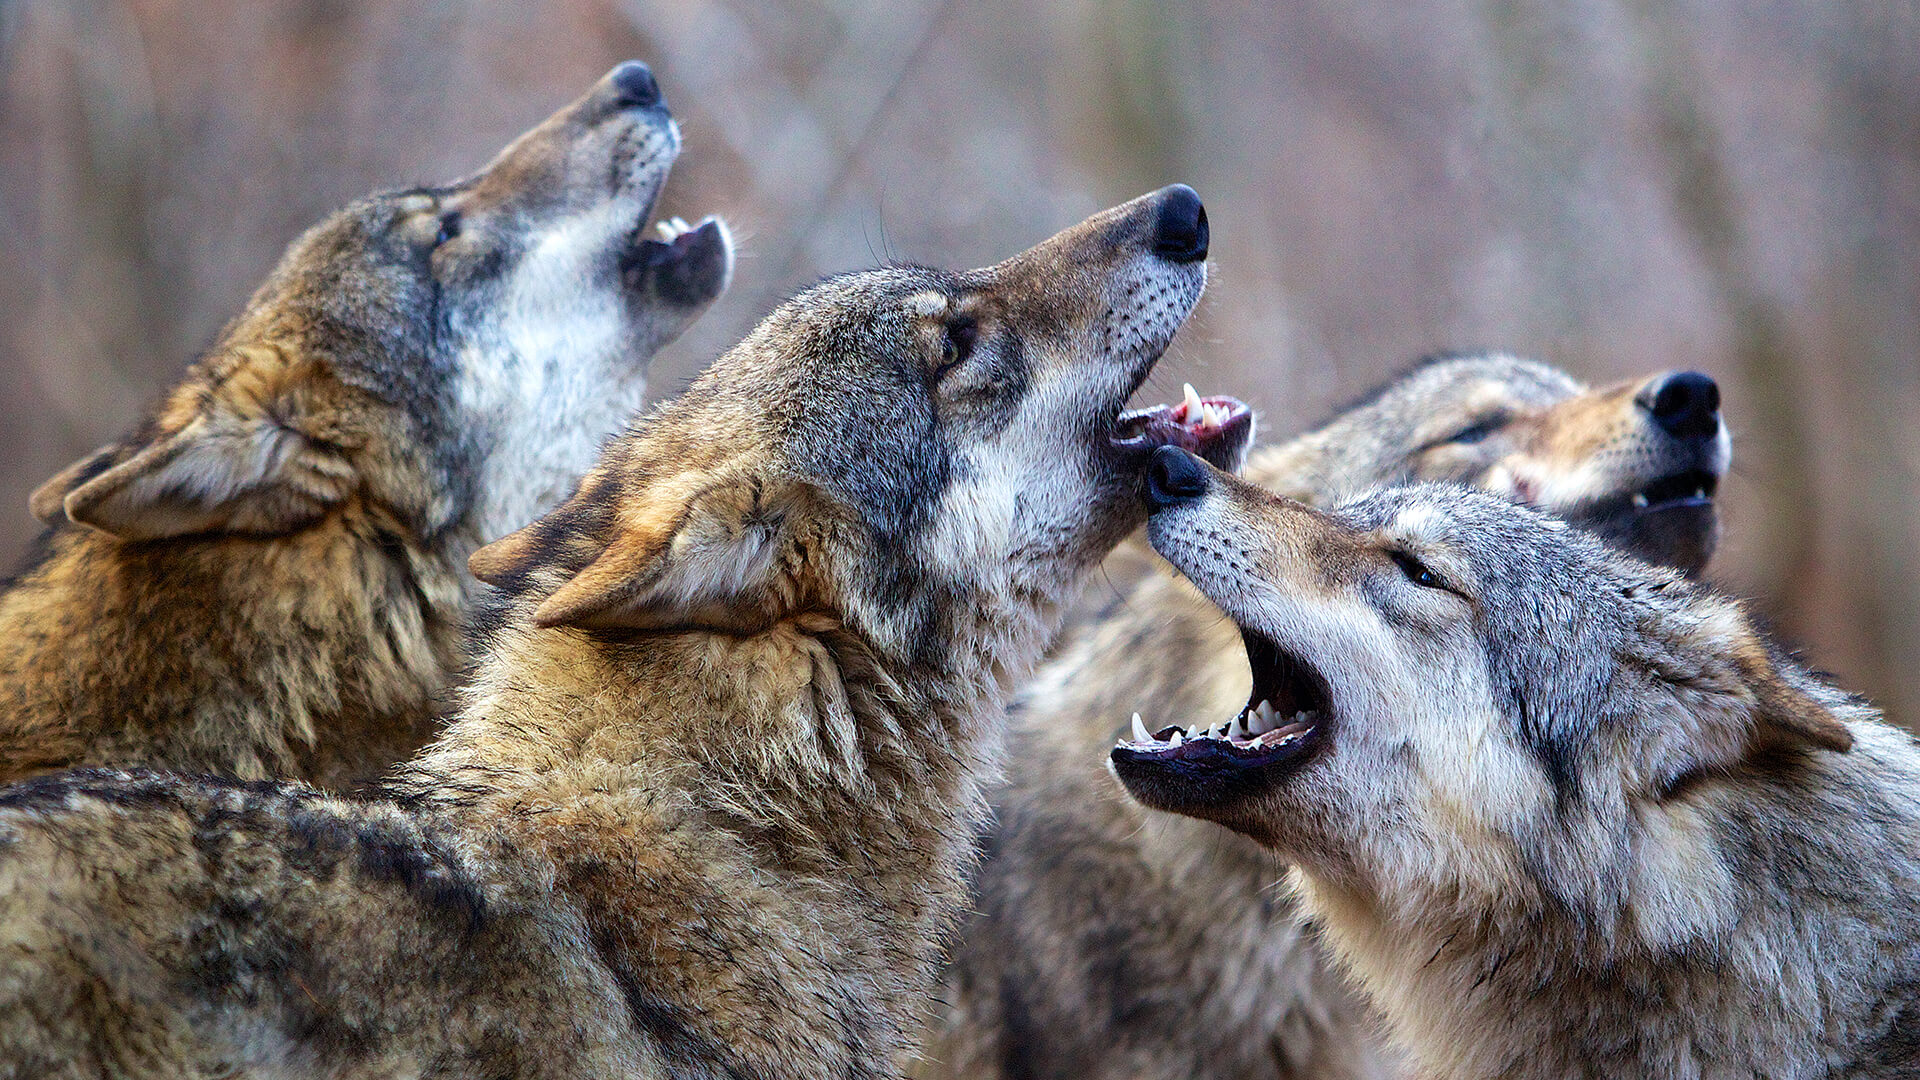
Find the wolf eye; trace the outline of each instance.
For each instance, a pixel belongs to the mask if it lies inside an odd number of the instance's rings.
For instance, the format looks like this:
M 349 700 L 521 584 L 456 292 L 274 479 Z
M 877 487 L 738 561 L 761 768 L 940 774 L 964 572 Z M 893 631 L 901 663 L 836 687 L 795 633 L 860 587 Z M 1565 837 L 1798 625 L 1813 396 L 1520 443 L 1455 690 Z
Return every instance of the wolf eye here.
M 940 363 L 935 372 L 936 380 L 941 378 L 969 357 L 978 335 L 978 325 L 969 318 L 952 322 L 947 325 L 942 340 Z
M 1422 587 L 1452 591 L 1440 577 L 1413 556 L 1403 551 L 1395 550 L 1388 552 L 1389 556 L 1411 582 Z
M 441 215 L 439 219 L 439 225 L 435 240 L 435 247 L 444 244 L 460 235 L 462 223 L 462 217 L 459 211 L 450 211 Z
M 1478 421 L 1456 432 L 1442 441 L 1457 444 L 1473 444 L 1483 441 L 1505 424 L 1507 418 L 1503 416 L 1491 416 Z

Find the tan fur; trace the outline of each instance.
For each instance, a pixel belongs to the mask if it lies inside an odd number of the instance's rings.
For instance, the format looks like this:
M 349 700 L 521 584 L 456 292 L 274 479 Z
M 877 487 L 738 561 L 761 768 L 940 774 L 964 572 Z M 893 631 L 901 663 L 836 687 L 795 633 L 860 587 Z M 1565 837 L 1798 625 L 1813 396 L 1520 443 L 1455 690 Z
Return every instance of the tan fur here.
M 899 1074 L 930 985 L 938 938 L 958 908 L 1002 734 L 1004 692 L 1035 660 L 1076 581 L 1141 519 L 1134 460 L 1111 447 L 1105 432 L 1199 297 L 1205 274 L 1191 241 L 1163 256 L 1165 220 L 1190 221 L 1199 201 L 1180 188 L 1109 211 L 1000 266 L 963 274 L 900 267 L 832 279 L 779 309 L 675 400 L 635 422 L 560 507 L 473 558 L 508 599 L 458 719 L 397 777 L 390 800 L 325 800 L 300 787 L 67 774 L 14 786 L 0 804 L 0 1063 L 73 1075 L 111 1054 L 126 1075 L 217 1075 L 873 1078 Z M 964 317 L 978 334 L 965 360 L 945 364 L 941 344 Z M 934 312 L 915 298 L 932 289 L 949 299 Z
M 638 400 L 648 358 L 718 294 L 728 266 L 724 234 L 635 249 L 629 237 L 663 182 L 679 140 L 665 111 L 624 102 L 614 76 L 522 137 L 475 177 L 443 189 L 376 195 L 342 210 L 296 241 L 241 314 L 127 438 L 76 463 L 34 492 L 31 509 L 51 526 L 25 567 L 0 594 L 0 783 L 75 765 L 143 765 L 256 779 L 288 776 L 339 789 L 371 779 L 427 742 L 444 712 L 444 691 L 464 661 L 463 625 L 473 590 L 462 563 L 504 515 L 512 520 L 589 464 L 595 444 Z M 544 355 L 524 324 L 568 337 L 568 355 Z M 514 420 L 519 408 L 552 410 L 559 420 Z M 709 277 L 688 284 L 671 274 L 703 264 Z M 623 249 L 653 260 L 623 269 Z M 671 257 L 704 240 L 704 257 Z M 587 391 L 606 404 L 578 409 Z

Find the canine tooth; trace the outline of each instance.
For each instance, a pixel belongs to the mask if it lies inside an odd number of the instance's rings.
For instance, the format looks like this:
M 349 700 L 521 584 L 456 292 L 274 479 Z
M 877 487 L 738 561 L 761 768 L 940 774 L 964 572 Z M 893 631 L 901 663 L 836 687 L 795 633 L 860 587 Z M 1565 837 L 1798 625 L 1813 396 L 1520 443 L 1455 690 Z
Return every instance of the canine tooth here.
M 1183 403 L 1187 408 L 1186 416 L 1190 422 L 1201 417 L 1204 406 L 1199 396 L 1190 383 L 1183 383 Z
M 1152 735 L 1145 726 L 1139 713 L 1135 712 L 1132 716 L 1132 733 L 1135 741 L 1144 742 L 1154 741 Z
M 1637 492 L 1632 495 L 1632 503 L 1635 508 L 1645 508 L 1650 504 L 1646 494 Z

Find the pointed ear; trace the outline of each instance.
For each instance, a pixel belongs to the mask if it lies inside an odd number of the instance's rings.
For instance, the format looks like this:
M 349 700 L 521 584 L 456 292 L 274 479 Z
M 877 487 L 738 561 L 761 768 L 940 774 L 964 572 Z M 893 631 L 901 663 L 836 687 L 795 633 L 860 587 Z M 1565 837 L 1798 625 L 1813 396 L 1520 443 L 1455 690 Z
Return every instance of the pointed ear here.
M 43 520 L 56 521 L 60 515 L 128 540 L 148 540 L 215 531 L 261 534 L 285 533 L 309 524 L 352 491 L 358 482 L 351 464 L 337 452 L 268 417 L 241 417 L 212 406 L 192 417 L 184 427 L 141 444 L 106 448 L 71 466 L 35 492 L 30 505 Z
M 1775 655 L 1755 637 L 1752 648 L 1758 657 L 1750 661 L 1743 657 L 1742 663 L 1753 691 L 1756 706 L 1752 744 L 1756 750 L 1797 749 L 1820 749 L 1835 752 L 1850 751 L 1854 738 L 1842 720 L 1826 705 L 1815 699 L 1806 687 L 1799 685 L 1786 674 L 1784 659 Z
M 1671 649 L 1656 665 L 1665 680 L 1686 695 L 1698 726 L 1694 729 L 1692 754 L 1722 766 L 1784 751 L 1847 751 L 1852 747 L 1853 736 L 1817 683 L 1767 642 L 1737 603 L 1702 591 L 1683 596 L 1669 593 L 1680 605 L 1657 604 L 1656 628 Z
M 29 506 L 33 515 L 47 525 L 56 525 L 67 519 L 63 501 L 71 491 L 106 470 L 123 452 L 123 446 L 116 444 L 102 447 L 71 465 L 44 483 L 31 494 Z
M 655 630 L 697 626 L 720 629 L 748 629 L 769 622 L 794 600 L 791 583 L 781 580 L 782 554 L 811 497 L 804 485 L 770 482 L 738 471 L 719 475 L 695 472 L 668 478 L 621 496 L 622 504 L 585 556 L 587 562 L 539 605 L 533 616 L 536 625 Z M 479 579 L 502 585 L 528 570 L 555 541 L 545 519 L 476 552 L 468 565 Z M 557 510 L 549 518 L 591 517 L 572 505 Z M 575 500 L 605 498 L 584 487 Z

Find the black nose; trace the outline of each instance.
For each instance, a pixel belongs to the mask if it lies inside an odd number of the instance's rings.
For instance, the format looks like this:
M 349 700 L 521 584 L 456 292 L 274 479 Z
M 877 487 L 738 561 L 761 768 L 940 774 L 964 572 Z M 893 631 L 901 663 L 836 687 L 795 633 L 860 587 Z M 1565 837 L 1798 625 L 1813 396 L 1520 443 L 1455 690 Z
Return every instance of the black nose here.
M 1697 440 L 1715 437 L 1720 429 L 1720 394 L 1714 379 L 1702 373 L 1686 371 L 1668 375 L 1642 390 L 1636 399 L 1663 429 L 1676 438 Z
M 1193 454 L 1174 446 L 1161 446 L 1154 450 L 1148 466 L 1148 500 L 1155 509 L 1162 508 L 1205 496 L 1210 484 L 1208 466 Z
M 1177 263 L 1190 263 L 1204 260 L 1208 254 L 1209 232 L 1206 211 L 1197 193 L 1183 183 L 1165 189 L 1155 222 L 1152 250 L 1158 256 Z
M 662 104 L 663 100 L 659 85 L 648 65 L 639 61 L 626 61 L 614 68 L 609 77 L 619 97 L 619 103 L 624 106 L 648 108 Z

